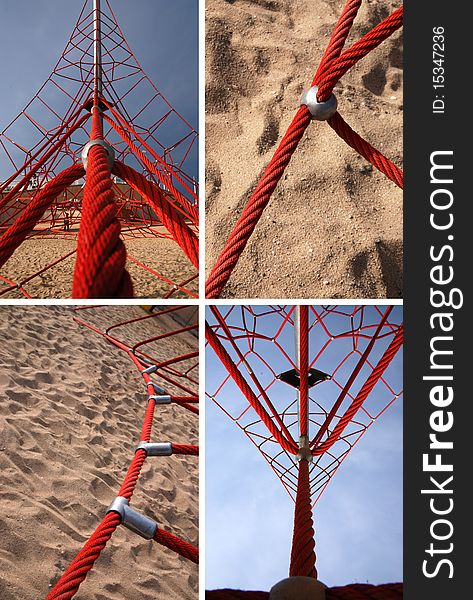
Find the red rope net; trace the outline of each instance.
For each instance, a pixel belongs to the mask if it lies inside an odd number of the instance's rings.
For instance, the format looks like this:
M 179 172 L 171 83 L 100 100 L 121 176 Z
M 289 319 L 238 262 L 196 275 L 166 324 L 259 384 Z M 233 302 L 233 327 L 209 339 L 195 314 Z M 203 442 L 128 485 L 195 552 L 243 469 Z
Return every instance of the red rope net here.
M 206 394 L 247 436 L 263 456 L 295 503 L 294 529 L 290 570 L 290 576 L 300 575 L 317 578 L 312 509 L 341 464 L 366 431 L 402 394 L 402 364 L 401 349 L 403 341 L 402 310 L 389 306 L 210 306 L 207 312 L 206 335 L 208 344 Z M 209 598 L 238 598 L 238 592 L 223 590 L 209 594 Z M 354 587 L 345 597 L 357 597 Z
M 11 297 L 37 295 L 42 296 L 41 280 L 45 278 L 53 286 L 57 268 L 71 273 L 71 292 L 60 289 L 55 296 L 92 297 L 131 297 L 133 292 L 126 266 L 135 280 L 135 295 L 149 297 L 197 297 L 198 242 L 197 133 L 184 117 L 172 106 L 145 73 L 128 45 L 108 0 L 103 0 L 99 13 L 95 12 L 90 1 L 85 2 L 65 49 L 48 78 L 24 109 L 0 133 L 0 295 Z M 27 250 L 19 248 L 24 240 L 55 239 L 54 252 L 35 252 L 42 259 L 33 261 L 28 273 L 13 260 Z M 105 150 L 94 146 L 89 151 L 90 173 L 84 174 L 81 154 L 87 141 L 103 139 L 113 148 L 116 162 L 110 173 Z M 101 64 L 99 86 L 94 56 L 97 24 L 101 22 Z M 145 255 L 138 239 L 152 240 L 154 251 Z M 30 217 L 26 229 L 22 222 L 31 205 L 35 205 L 34 219 Z M 79 238 L 79 252 L 74 271 L 72 259 Z M 65 174 L 74 171 L 74 178 L 61 186 Z M 100 155 L 104 163 L 100 172 L 96 157 Z M 90 131 L 91 110 L 95 120 Z
M 183 306 L 162 308 L 156 312 L 111 324 L 106 330 L 98 326 L 102 319 L 100 314 L 102 307 L 89 307 L 77 308 L 75 320 L 80 325 L 102 336 L 111 344 L 128 355 L 143 379 L 145 395 L 148 399 L 143 419 L 142 430 L 137 442 L 152 442 L 153 418 L 160 398 L 164 396 L 171 403 L 175 403 L 195 413 L 199 413 L 196 404 L 198 400 L 198 321 L 196 308 Z M 47 596 L 48 600 L 65 600 L 73 597 L 121 522 L 121 517 L 116 511 L 107 513 Z M 198 563 L 198 549 L 194 545 L 157 526 L 153 540 L 194 563 Z M 139 448 L 133 456 L 121 487 L 116 495 L 132 500 L 144 464 L 147 459 L 147 452 Z M 194 334 L 195 339 L 192 350 L 183 354 L 173 355 L 172 349 L 178 337 L 190 333 Z M 171 454 L 182 455 L 198 455 L 198 446 L 159 439 L 159 442 L 171 442 Z M 159 333 L 150 337 L 150 324 L 156 323 Z M 83 310 L 87 315 L 82 317 Z M 167 460 L 163 457 L 157 460 Z

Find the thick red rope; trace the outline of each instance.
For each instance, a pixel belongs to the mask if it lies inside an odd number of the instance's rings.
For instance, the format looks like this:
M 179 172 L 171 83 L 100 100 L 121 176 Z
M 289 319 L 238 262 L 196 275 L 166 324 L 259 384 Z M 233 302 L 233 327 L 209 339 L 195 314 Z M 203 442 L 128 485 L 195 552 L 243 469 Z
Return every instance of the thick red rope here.
M 311 116 L 306 106 L 301 106 L 280 143 L 250 199 L 245 207 L 206 282 L 206 298 L 213 298 L 219 297 L 249 239 L 270 199 L 272 194 L 284 172 L 306 129 L 311 121 Z
M 158 528 L 153 539 L 160 544 L 168 548 L 198 565 L 199 559 L 199 552 L 198 548 L 166 531 Z
M 215 298 L 219 297 L 239 259 L 297 146 L 311 120 L 311 116 L 306 106 L 301 106 L 292 121 L 237 222 L 207 279 L 205 292 L 207 298 Z M 348 0 L 314 78 L 313 83 L 319 86 L 318 96 L 319 100 L 326 100 L 330 95 L 335 85 L 343 74 L 402 25 L 403 7 L 398 9 L 342 54 L 340 54 L 360 4 L 357 0 Z M 332 117 L 332 128 L 351 146 L 398 185 L 403 184 L 398 169 L 388 159 L 359 136 L 339 117 Z
M 403 596 L 403 583 L 390 583 L 388 584 L 375 585 L 365 584 L 352 584 L 345 586 L 326 588 L 326 600 L 402 600 Z M 249 591 L 225 589 L 206 591 L 205 596 L 206 600 L 269 600 L 269 592 Z
M 401 6 L 339 56 L 323 67 L 317 77 L 314 77 L 313 84 L 317 84 L 319 88 L 317 96 L 320 101 L 327 100 L 336 84 L 345 73 L 359 61 L 401 27 L 403 23 L 403 6 Z
M 113 534 L 120 523 L 121 519 L 117 513 L 112 512 L 107 514 L 86 543 L 80 552 L 76 556 L 67 569 L 47 596 L 45 600 L 68 600 L 72 598 L 77 591 L 98 558 L 101 552 Z
M 303 458 L 299 463 L 298 484 L 297 489 L 295 506 L 294 527 L 292 545 L 290 569 L 289 576 L 305 576 L 317 579 L 317 571 L 315 565 L 316 560 L 313 522 L 310 492 L 309 469 L 309 462 Z
M 148 203 L 176 242 L 184 252 L 194 266 L 198 269 L 199 263 L 199 250 L 197 237 L 186 223 L 184 218 L 174 207 L 160 189 L 145 177 L 132 168 L 116 160 L 112 172 L 125 181 L 143 197 Z
M 120 136 L 124 140 L 135 155 L 139 157 L 142 162 L 149 172 L 154 174 L 170 193 L 179 203 L 180 207 L 174 206 L 175 210 L 181 209 L 184 215 L 191 220 L 194 224 L 198 224 L 199 216 L 198 207 L 190 203 L 186 197 L 175 187 L 170 177 L 156 168 L 153 164 L 138 147 L 133 142 L 130 136 L 111 119 L 107 115 L 103 115 L 106 121 Z M 119 114 L 111 109 L 115 116 L 119 119 Z
M 403 189 L 403 171 L 377 149 L 370 144 L 365 140 L 348 125 L 341 115 L 337 111 L 327 122 L 344 141 L 399 187 Z
M 199 455 L 199 446 L 194 445 L 176 444 L 172 443 L 172 448 L 173 454 L 188 455 L 193 455 L 195 456 Z
M 350 32 L 359 9 L 362 3 L 362 0 L 348 0 L 345 5 L 341 13 L 337 23 L 334 29 L 328 45 L 323 55 L 315 76 L 314 81 L 319 79 L 320 74 L 331 61 L 339 57 Z
M 9 227 L 0 239 L 0 267 L 4 264 L 21 244 L 32 230 L 47 208 L 52 204 L 56 197 L 70 185 L 84 174 L 84 170 L 82 165 L 72 165 L 46 184 L 34 197 L 17 220 Z
M 80 228 L 77 247 L 77 256 L 74 274 L 72 296 L 76 298 L 128 298 L 133 296 L 132 281 L 126 269 L 126 252 L 124 243 L 120 238 L 121 226 L 117 216 L 117 211 L 106 150 L 103 146 L 95 145 L 89 149 L 86 182 L 84 189 Z M 91 140 L 99 140 L 103 138 L 99 109 L 95 106 L 92 116 Z

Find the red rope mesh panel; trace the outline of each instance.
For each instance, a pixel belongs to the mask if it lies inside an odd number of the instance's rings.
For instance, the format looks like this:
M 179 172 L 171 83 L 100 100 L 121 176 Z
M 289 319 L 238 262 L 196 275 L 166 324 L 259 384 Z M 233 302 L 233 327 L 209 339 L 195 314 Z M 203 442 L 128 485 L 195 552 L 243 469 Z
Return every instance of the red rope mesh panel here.
M 364 433 L 383 412 L 402 395 L 401 354 L 403 331 L 399 310 L 388 307 L 366 306 L 309 306 L 307 318 L 308 356 L 308 437 L 316 447 L 312 451 L 313 461 L 309 466 L 310 495 L 313 506 L 345 458 Z M 299 473 L 297 457 L 300 428 L 300 394 L 295 349 L 296 312 L 292 306 L 233 306 L 229 307 L 212 307 L 207 314 L 208 365 L 212 373 L 212 385 L 207 387 L 207 395 L 246 435 L 262 454 L 293 499 L 297 496 Z
M 81 160 L 81 153 L 87 140 L 104 139 L 113 147 L 117 159 L 145 179 L 151 188 L 160 188 L 160 193 L 144 198 L 130 185 L 119 177 L 110 178 L 103 148 L 94 146 L 89 153 L 89 173 L 84 187 L 80 178 L 66 187 L 45 207 L 22 238 L 15 236 L 15 248 L 27 238 L 58 238 L 79 243 L 73 285 L 73 297 L 131 297 L 133 292 L 130 278 L 125 268 L 126 254 L 123 239 L 142 237 L 177 241 L 196 270 L 198 265 L 196 229 L 198 225 L 197 132 L 168 101 L 145 74 L 126 41 L 108 0 L 103 0 L 98 13 L 101 19 L 101 86 L 97 86 L 97 73 L 92 60 L 96 28 L 95 19 L 97 15 L 88 1 L 84 3 L 77 22 L 64 51 L 47 80 L 28 104 L 0 133 L 0 172 L 0 211 L 0 236 L 6 232 L 55 177 Z M 164 275 L 130 255 L 130 261 L 156 279 L 165 298 L 177 294 L 196 297 L 196 284 L 186 286 L 197 279 L 197 273 L 190 275 L 188 266 L 177 261 L 171 266 L 163 261 Z M 9 287 L 0 286 L 0 295 L 15 291 L 30 296 L 23 286 L 62 263 L 61 268 L 66 269 L 68 264 L 45 254 L 40 269 L 17 282 L 16 263 L 10 263 L 0 282 L 10 283 Z M 176 205 L 158 214 L 158 195 Z M 107 111 L 104 129 L 98 127 L 99 111 Z M 86 124 L 93 108 L 93 122 L 90 137 Z M 179 220 L 174 211 L 183 213 Z

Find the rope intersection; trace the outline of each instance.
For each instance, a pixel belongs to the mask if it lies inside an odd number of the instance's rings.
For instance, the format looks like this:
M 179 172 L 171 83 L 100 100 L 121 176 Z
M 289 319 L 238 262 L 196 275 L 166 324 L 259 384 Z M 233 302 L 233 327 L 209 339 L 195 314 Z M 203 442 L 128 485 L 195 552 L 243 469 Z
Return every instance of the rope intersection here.
M 298 110 L 235 225 L 207 278 L 205 294 L 207 298 L 219 298 L 274 191 L 312 119 L 311 113 L 306 105 L 302 105 Z M 362 0 L 347 0 L 313 80 L 312 85 L 318 85 L 317 100 L 322 102 L 327 100 L 338 81 L 348 70 L 402 26 L 403 14 L 403 6 L 396 10 L 349 48 L 343 52 L 343 48 L 361 4 Z M 403 187 L 402 171 L 390 160 L 360 136 L 347 124 L 339 113 L 335 112 L 327 121 L 334 131 L 350 146 L 397 185 Z

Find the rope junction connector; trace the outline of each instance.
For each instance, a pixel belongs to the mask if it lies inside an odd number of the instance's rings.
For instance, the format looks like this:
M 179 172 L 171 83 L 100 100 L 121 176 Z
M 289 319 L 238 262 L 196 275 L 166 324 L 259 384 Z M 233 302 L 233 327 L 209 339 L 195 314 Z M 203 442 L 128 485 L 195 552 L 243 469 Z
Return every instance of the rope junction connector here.
M 170 456 L 173 454 L 172 443 L 168 442 L 155 443 L 149 442 L 141 442 L 135 447 L 135 452 L 139 450 L 144 450 L 147 454 L 147 456 Z
M 313 461 L 313 457 L 312 453 L 310 449 L 310 441 L 308 436 L 300 436 L 299 441 L 299 451 L 296 457 L 298 461 L 305 460 L 310 463 Z
M 171 396 L 166 394 L 164 395 L 151 395 L 147 398 L 150 400 L 154 400 L 154 401 L 156 405 L 160 405 L 171 404 L 172 400 Z
M 326 586 L 319 581 L 311 577 L 299 576 L 294 576 L 281 580 L 270 589 L 269 600 L 325 600 L 326 596 Z
M 125 526 L 128 529 L 136 533 L 146 539 L 153 539 L 157 530 L 157 523 L 150 518 L 140 513 L 129 506 L 129 501 L 124 497 L 118 495 L 108 508 L 107 513 L 112 512 L 116 512 L 121 518 L 121 524 Z
M 156 372 L 158 368 L 157 365 L 152 365 L 141 371 L 142 374 L 151 374 Z
M 90 140 L 84 147 L 81 154 L 82 161 L 85 169 L 87 170 L 88 160 L 88 154 L 91 148 L 96 145 L 102 146 L 106 150 L 108 158 L 108 162 L 110 169 L 113 167 L 115 160 L 115 153 L 113 147 L 104 140 Z
M 153 382 L 149 382 L 147 385 L 152 387 L 154 391 L 155 394 L 160 395 L 167 395 L 167 394 L 166 390 L 157 384 Z
M 318 86 L 314 85 L 303 93 L 300 99 L 300 105 L 306 105 L 314 120 L 322 121 L 326 121 L 336 113 L 338 104 L 336 96 L 332 93 L 327 101 L 319 102 L 317 98 Z

